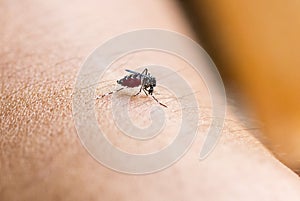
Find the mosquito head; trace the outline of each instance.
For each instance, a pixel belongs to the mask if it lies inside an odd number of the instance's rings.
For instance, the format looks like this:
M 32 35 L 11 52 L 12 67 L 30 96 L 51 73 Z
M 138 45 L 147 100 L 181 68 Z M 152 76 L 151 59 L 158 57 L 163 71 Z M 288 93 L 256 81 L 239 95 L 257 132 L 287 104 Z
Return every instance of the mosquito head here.
M 144 90 L 145 88 L 147 92 L 148 90 L 148 92 L 151 96 L 154 90 L 155 85 L 156 87 L 156 81 L 155 77 L 150 76 L 146 76 L 148 77 L 144 78 Z
M 146 89 L 151 96 L 153 92 L 153 87 L 151 85 L 148 90 Z

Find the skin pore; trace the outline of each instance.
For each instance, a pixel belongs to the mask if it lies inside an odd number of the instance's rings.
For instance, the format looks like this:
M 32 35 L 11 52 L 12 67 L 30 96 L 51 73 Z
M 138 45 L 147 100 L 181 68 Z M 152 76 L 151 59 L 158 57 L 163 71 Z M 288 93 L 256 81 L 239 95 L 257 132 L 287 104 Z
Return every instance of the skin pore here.
M 193 33 L 175 1 L 150 1 L 144 0 L 104 1 L 13 1 L 0 1 L 0 19 L 1 23 L 0 36 L 1 99 L 0 172 L 0 200 L 202 200 L 298 200 L 300 196 L 300 182 L 298 176 L 278 161 L 257 141 L 232 112 L 232 108 L 229 106 L 223 135 L 213 153 L 202 162 L 197 159 L 203 140 L 200 133 L 187 154 L 178 162 L 169 168 L 155 174 L 135 176 L 118 173 L 104 167 L 94 160 L 82 146 L 77 136 L 72 115 L 72 89 L 80 66 L 89 53 L 100 44 L 113 36 L 130 30 L 150 27 L 173 30 L 193 38 Z M 133 142 L 125 144 L 122 138 L 114 138 L 116 144 L 123 145 L 126 149 L 136 151 Z M 109 131 L 111 122 L 103 117 L 102 122 Z M 185 73 L 191 82 L 197 83 L 188 72 Z M 119 79 L 121 74 L 116 73 L 109 76 Z M 99 107 L 106 109 L 106 98 Z M 141 100 L 135 97 L 133 104 L 138 105 Z M 140 106 L 144 110 L 154 102 Z M 167 137 L 161 137 L 160 142 L 168 141 Z M 138 120 L 138 116 L 133 115 L 132 119 Z M 151 148 L 153 143 L 144 148 Z M 172 103 L 167 106 L 173 107 Z

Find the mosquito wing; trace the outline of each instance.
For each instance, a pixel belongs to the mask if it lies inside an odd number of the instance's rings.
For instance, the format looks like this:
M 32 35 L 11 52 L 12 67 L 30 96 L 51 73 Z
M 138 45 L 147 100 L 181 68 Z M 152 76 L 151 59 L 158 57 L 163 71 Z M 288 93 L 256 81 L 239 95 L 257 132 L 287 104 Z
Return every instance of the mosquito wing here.
M 127 69 L 124 70 L 126 71 L 133 74 L 141 74 L 141 73 L 131 70 Z
M 148 77 L 148 76 L 142 73 L 137 72 L 132 70 L 126 69 L 124 70 L 126 71 L 133 74 L 138 75 L 142 77 Z

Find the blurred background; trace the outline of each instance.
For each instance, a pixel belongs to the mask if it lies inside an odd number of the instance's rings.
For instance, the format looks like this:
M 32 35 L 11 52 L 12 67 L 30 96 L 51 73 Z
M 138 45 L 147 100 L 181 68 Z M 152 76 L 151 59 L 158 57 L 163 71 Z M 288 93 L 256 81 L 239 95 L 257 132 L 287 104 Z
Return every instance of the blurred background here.
M 268 0 L 264 1 L 256 0 L 252 1 L 226 0 L 203 0 L 199 1 L 193 0 L 179 1 L 184 9 L 192 25 L 197 32 L 201 43 L 213 59 L 220 71 L 227 87 L 241 95 L 243 103 L 251 110 L 262 123 L 262 134 L 259 138 L 276 156 L 280 160 L 296 172 L 300 173 L 300 73 L 300 0 L 294 0 L 283 1 L 273 0 Z

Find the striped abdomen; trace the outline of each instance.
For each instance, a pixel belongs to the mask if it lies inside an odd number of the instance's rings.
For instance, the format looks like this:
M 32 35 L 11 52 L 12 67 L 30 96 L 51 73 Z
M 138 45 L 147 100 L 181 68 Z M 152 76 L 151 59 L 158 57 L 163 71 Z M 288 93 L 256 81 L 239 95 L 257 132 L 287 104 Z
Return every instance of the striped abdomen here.
M 123 86 L 129 87 L 134 88 L 132 87 L 137 87 L 141 85 L 141 77 L 137 75 L 133 75 L 135 74 L 126 76 L 123 78 L 117 81 L 117 83 Z

